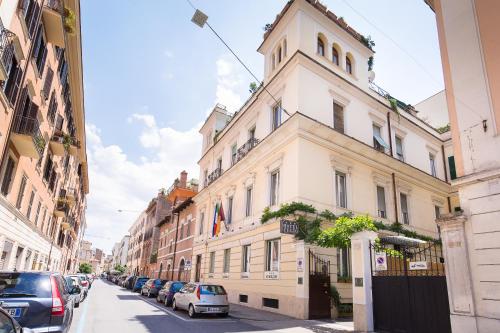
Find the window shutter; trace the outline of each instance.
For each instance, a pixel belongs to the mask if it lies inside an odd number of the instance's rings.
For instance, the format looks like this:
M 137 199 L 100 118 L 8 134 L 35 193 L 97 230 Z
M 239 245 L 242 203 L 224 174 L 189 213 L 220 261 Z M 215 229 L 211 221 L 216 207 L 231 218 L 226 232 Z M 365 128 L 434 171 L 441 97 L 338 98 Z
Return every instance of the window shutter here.
M 48 69 L 45 80 L 43 88 L 43 93 L 45 101 L 46 100 L 49 98 L 49 94 L 53 78 L 54 72 L 49 66 Z
M 334 129 L 341 133 L 344 133 L 344 112 L 343 107 L 336 103 L 334 103 Z
M 63 124 L 64 120 L 62 116 L 58 115 L 57 118 L 56 126 L 56 130 L 61 131 L 62 131 Z
M 38 21 L 38 19 L 40 12 L 41 7 L 37 1 L 35 1 L 33 2 L 34 8 L 30 19 L 29 30 L 29 34 L 31 38 L 32 38 L 35 32 Z
M 456 168 L 455 163 L 454 156 L 449 156 L 448 159 L 449 168 L 450 172 L 450 176 L 451 180 L 453 180 L 457 178 L 456 172 Z
M 9 156 L 7 163 L 7 164 L 1 188 L 1 191 L 3 195 L 7 195 L 9 193 L 10 185 L 12 178 L 15 165 L 15 163 L 13 159 Z

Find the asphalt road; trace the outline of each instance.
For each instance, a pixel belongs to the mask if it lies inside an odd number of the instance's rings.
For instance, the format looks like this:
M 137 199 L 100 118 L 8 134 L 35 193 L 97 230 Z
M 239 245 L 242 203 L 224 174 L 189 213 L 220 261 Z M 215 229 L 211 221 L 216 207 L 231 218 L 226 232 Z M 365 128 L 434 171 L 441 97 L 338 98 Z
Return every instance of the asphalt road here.
M 161 304 L 156 303 L 155 298 L 147 298 L 115 285 L 105 280 L 95 280 L 87 298 L 74 312 L 73 322 L 69 333 L 139 333 L 154 332 L 191 333 L 256 332 L 305 333 L 328 333 L 345 332 L 342 325 L 318 321 L 303 321 L 279 315 L 274 316 L 257 313 L 257 318 L 249 319 L 245 310 L 235 309 L 228 318 L 222 318 L 211 316 L 204 316 L 193 319 L 189 318 L 186 312 L 182 311 L 175 312 Z

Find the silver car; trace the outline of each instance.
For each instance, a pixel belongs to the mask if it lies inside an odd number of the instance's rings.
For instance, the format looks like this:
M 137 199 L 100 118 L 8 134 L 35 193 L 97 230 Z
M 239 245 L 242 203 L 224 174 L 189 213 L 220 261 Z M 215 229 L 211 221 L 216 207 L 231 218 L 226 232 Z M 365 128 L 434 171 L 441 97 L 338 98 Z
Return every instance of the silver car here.
M 187 310 L 190 317 L 193 318 L 202 313 L 217 314 L 222 317 L 228 316 L 229 312 L 229 304 L 227 294 L 224 288 L 220 285 L 197 283 L 188 283 L 178 292 L 174 295 L 172 305 L 173 310 L 182 309 Z

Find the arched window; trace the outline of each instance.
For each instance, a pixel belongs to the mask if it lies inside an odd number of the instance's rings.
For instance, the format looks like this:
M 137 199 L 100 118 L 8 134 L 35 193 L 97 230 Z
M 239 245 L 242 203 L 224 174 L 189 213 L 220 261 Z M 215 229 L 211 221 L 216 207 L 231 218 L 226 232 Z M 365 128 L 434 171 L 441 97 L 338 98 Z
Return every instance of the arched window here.
M 325 56 L 325 45 L 323 41 L 320 37 L 318 37 L 317 42 L 317 53 L 322 56 Z
M 275 55 L 273 53 L 272 58 L 272 68 L 274 71 L 276 64 L 275 59 Z
M 278 63 L 281 63 L 282 59 L 282 49 L 283 48 L 279 47 L 277 52 L 278 54 Z
M 347 55 L 346 58 L 346 72 L 350 74 L 352 74 L 352 65 L 351 60 Z
M 185 262 L 184 259 L 181 259 L 178 272 L 178 279 L 179 281 L 183 281 L 184 273 Z
M 283 57 L 286 57 L 287 53 L 287 42 L 285 38 L 283 41 Z
M 338 66 L 339 64 L 339 53 L 337 49 L 336 49 L 334 45 L 332 48 L 332 60 L 334 64 Z

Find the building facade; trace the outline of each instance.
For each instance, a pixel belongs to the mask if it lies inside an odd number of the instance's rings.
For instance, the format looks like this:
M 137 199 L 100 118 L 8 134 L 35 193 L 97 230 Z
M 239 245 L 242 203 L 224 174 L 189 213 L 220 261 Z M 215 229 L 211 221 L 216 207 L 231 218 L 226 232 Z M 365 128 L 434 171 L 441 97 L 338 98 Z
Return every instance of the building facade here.
M 233 114 L 218 104 L 202 126 L 203 146 L 199 163 L 202 188 L 193 199 L 196 205 L 196 223 L 192 261 L 195 267 L 191 272 L 191 279 L 222 284 L 228 291 L 230 301 L 302 318 L 309 318 L 309 279 L 308 268 L 310 251 L 329 262 L 330 279 L 340 292 L 342 303 L 352 303 L 352 289 L 349 251 L 344 249 L 320 249 L 281 233 L 279 220 L 262 224 L 260 220 L 264 209 L 277 210 L 282 203 L 301 202 L 312 205 L 319 211 L 327 209 L 338 215 L 345 213 L 366 214 L 386 224 L 398 222 L 408 229 L 435 238 L 439 237 L 435 218 L 460 206 L 450 186 L 449 156 L 453 155 L 450 134 L 442 134 L 416 116 L 417 110 L 397 100 L 392 101 L 389 94 L 371 82 L 367 62 L 374 54 L 362 36 L 318 2 L 302 0 L 289 1 L 268 30 L 258 50 L 265 58 L 264 83 L 245 103 L 239 111 Z M 225 220 L 218 235 L 212 232 L 216 204 L 223 207 Z
M 120 265 L 124 267 L 127 266 L 127 260 L 129 244 L 130 239 L 130 235 L 126 235 L 122 237 L 121 241 L 116 243 L 113 248 L 112 251 L 112 260 L 111 265 L 113 269 L 116 265 Z
M 80 264 L 85 263 L 90 264 L 93 257 L 92 244 L 91 242 L 86 240 L 82 240 L 80 244 L 79 259 Z
M 160 220 L 159 227 L 160 234 L 157 271 L 157 276 L 166 279 L 173 280 L 190 281 L 191 260 L 193 243 L 193 233 L 195 221 L 195 210 L 194 205 L 191 199 L 198 191 L 198 181 L 194 179 L 188 180 L 188 174 L 184 170 L 167 191 L 165 197 L 165 201 L 169 208 L 169 212 L 164 219 Z
M 438 221 L 442 231 L 445 256 L 448 263 L 447 282 L 453 332 L 500 332 L 500 228 L 498 223 L 500 216 L 500 96 L 500 43 L 498 14 L 500 10 L 500 3 L 496 1 L 465 0 L 447 1 L 426 1 L 435 12 L 449 115 L 453 140 L 453 160 L 456 167 L 456 177 L 452 182 L 453 188 L 459 192 L 460 202 L 460 211 L 453 215 L 444 217 Z
M 139 275 L 144 265 L 142 251 L 143 253 L 143 240 L 145 232 L 146 220 L 146 213 L 143 211 L 129 229 L 130 238 L 129 243 L 128 253 L 127 260 L 127 272 L 135 275 Z
M 7 0 L 0 3 L 0 33 L 1 47 L 0 78 L 1 82 L 0 97 L 0 163 L 0 244 L 1 262 L 0 269 L 74 271 L 77 265 L 79 233 L 84 227 L 86 202 L 85 196 L 88 192 L 88 181 L 85 136 L 80 19 L 80 5 L 78 0 L 59 1 Z

